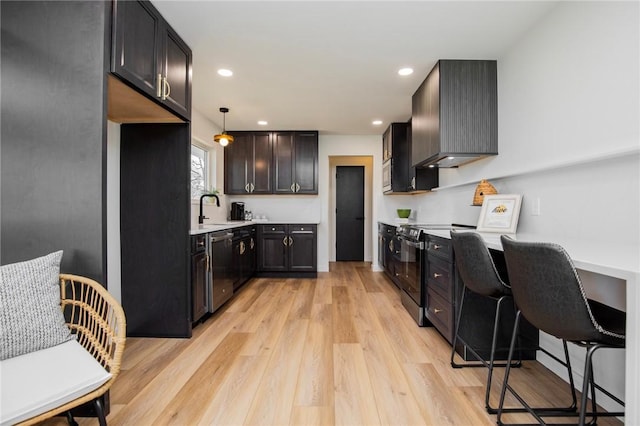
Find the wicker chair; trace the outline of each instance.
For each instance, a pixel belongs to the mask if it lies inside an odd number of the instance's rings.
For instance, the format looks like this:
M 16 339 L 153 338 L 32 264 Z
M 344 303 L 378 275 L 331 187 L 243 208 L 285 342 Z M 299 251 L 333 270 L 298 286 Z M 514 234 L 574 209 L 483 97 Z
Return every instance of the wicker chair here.
M 100 398 L 110 388 L 118 375 L 125 345 L 126 333 L 126 322 L 124 312 L 119 303 L 96 281 L 80 276 L 65 274 L 60 274 L 61 296 L 61 305 L 68 325 L 80 344 L 111 374 L 111 378 L 98 388 L 83 396 L 20 423 L 22 425 L 34 424 L 62 413 L 66 413 L 70 424 L 76 424 L 69 410 L 89 402 L 93 402 L 101 426 L 106 425 L 106 420 Z

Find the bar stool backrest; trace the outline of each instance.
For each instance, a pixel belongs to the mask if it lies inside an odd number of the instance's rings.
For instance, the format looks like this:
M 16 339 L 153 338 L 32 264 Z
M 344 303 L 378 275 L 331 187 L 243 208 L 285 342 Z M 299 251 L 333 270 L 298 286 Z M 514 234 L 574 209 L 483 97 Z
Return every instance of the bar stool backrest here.
M 579 277 L 571 259 L 563 248 L 557 244 L 533 242 L 520 242 L 503 235 L 501 239 L 514 300 L 518 308 L 530 323 L 544 332 L 569 341 L 597 341 L 602 339 L 604 335 L 611 334 L 600 326 L 595 320 Z
M 456 258 L 456 264 L 461 278 L 465 286 L 473 292 L 484 296 L 497 297 L 505 294 L 509 294 L 509 287 L 501 278 L 497 270 L 490 253 L 480 235 L 474 232 L 461 232 L 451 231 L 451 238 Z

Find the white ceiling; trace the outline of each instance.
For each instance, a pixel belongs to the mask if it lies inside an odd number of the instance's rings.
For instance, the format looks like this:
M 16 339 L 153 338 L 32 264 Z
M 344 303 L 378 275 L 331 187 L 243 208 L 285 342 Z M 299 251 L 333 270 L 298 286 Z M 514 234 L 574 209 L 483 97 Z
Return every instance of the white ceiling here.
M 225 126 L 231 130 L 258 130 L 257 120 L 268 120 L 267 129 L 290 130 L 318 130 L 323 134 L 381 134 L 390 122 L 409 120 L 411 113 L 411 97 L 438 59 L 497 59 L 537 21 L 554 6 L 555 2 L 533 1 L 284 1 L 154 1 L 154 5 L 193 50 L 193 107 L 222 128 L 221 106 L 230 107 Z M 408 77 L 397 76 L 397 70 L 406 66 L 414 68 L 414 74 Z M 230 68 L 235 74 L 225 79 L 217 74 L 218 68 Z M 383 120 L 381 127 L 370 124 L 374 119 Z

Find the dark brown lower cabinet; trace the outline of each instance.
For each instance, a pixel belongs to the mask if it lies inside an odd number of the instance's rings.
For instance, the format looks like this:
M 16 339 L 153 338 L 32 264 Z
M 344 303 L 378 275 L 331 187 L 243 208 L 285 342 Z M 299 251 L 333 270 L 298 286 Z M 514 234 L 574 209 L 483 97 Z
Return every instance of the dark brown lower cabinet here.
M 427 305 L 426 315 L 431 324 L 452 344 L 463 291 L 463 284 L 456 270 L 454 253 L 450 239 L 429 235 L 427 241 L 427 263 L 426 267 Z M 485 359 L 489 359 L 495 318 L 496 300 L 468 292 L 464 301 L 464 311 L 460 323 L 459 334 L 467 344 L 464 345 L 458 341 L 456 351 L 466 360 L 474 360 L 473 356 L 468 350 L 468 346 L 472 347 Z M 514 304 L 504 303 L 498 329 L 495 359 L 506 360 L 515 317 Z M 539 332 L 523 318 L 520 326 L 521 350 L 520 356 L 524 359 L 535 359 Z M 493 261 L 501 276 L 506 277 L 506 267 L 502 251 L 489 250 Z
M 192 312 L 191 321 L 195 322 L 202 318 L 207 313 L 207 277 L 209 270 L 209 257 L 206 250 L 207 246 L 207 241 L 206 234 L 201 234 L 191 236 L 191 279 L 192 289 L 191 293 L 192 297 Z
M 233 257 L 234 283 L 233 287 L 235 292 L 244 284 L 254 275 L 256 268 L 256 241 L 255 243 L 256 233 L 255 226 L 249 226 L 234 229 L 233 246 Z
M 258 257 L 257 274 L 263 276 L 267 276 L 285 274 L 291 276 L 315 276 L 317 272 L 317 224 L 270 224 L 258 226 Z

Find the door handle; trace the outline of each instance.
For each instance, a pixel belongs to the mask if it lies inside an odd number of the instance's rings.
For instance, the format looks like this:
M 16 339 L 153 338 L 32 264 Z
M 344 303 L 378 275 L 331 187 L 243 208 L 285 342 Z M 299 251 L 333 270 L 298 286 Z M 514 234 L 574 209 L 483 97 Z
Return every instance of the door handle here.
M 283 239 L 283 245 L 287 246 L 288 244 L 288 237 L 285 236 Z
M 294 241 L 292 237 L 288 237 L 288 245 L 291 246 L 293 245 Z
M 296 182 L 295 187 L 296 188 L 295 192 L 299 192 L 300 188 L 300 185 L 297 183 Z
M 240 243 L 240 254 L 243 255 L 245 253 L 246 247 L 245 243 L 242 240 Z
M 250 185 L 250 192 L 253 193 L 255 188 L 254 184 L 252 182 Z
M 433 275 L 434 278 L 438 278 L 442 276 L 443 276 L 443 274 L 435 273 Z
M 158 76 L 157 85 L 157 93 L 156 93 L 158 98 L 162 98 L 163 90 L 163 81 L 162 76 L 159 72 Z
M 291 191 L 291 192 L 295 192 L 295 183 L 292 183 L 290 187 Z
M 245 186 L 245 190 L 246 192 L 250 192 L 249 187 L 250 184 L 248 182 Z

